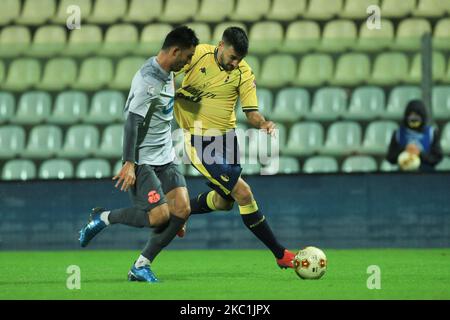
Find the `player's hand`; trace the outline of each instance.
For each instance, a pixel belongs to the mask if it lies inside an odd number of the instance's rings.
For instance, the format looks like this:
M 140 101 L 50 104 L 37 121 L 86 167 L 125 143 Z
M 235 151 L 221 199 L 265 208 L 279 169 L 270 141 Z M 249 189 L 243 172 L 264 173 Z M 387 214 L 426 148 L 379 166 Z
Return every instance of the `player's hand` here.
M 407 151 L 412 154 L 417 155 L 419 156 L 420 154 L 420 150 L 417 146 L 416 144 L 412 143 L 411 143 L 406 146 L 406 151 Z
M 117 175 L 112 178 L 112 180 L 118 180 L 115 186 L 117 188 L 119 187 L 122 182 L 121 191 L 128 191 L 129 188 L 134 185 L 136 180 L 135 173 L 135 164 L 131 162 L 127 161 L 128 162 L 125 162 L 123 166 Z
M 275 131 L 276 125 L 271 121 L 265 121 L 260 125 L 260 129 L 262 129 L 266 131 L 266 132 L 272 136 L 275 136 Z

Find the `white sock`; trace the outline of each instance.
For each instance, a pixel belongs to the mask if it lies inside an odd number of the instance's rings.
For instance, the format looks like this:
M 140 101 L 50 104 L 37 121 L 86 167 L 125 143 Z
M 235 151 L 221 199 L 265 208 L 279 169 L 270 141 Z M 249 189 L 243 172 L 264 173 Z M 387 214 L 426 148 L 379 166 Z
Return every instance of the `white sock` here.
M 110 223 L 108 219 L 108 218 L 110 211 L 105 211 L 100 214 L 100 219 L 104 222 L 105 222 L 106 225 L 109 225 Z
M 138 268 L 148 265 L 150 265 L 150 260 L 145 257 L 141 255 L 140 255 L 136 262 L 135 263 L 135 267 Z

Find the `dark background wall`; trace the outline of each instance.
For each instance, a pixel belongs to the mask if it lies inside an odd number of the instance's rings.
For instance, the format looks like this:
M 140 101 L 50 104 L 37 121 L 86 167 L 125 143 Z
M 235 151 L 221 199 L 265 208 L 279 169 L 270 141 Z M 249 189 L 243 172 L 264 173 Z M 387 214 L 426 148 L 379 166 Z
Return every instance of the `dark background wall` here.
M 314 245 L 327 248 L 378 247 L 450 247 L 450 173 L 420 174 L 391 174 L 292 175 L 280 176 L 257 176 L 245 178 L 252 187 L 258 203 L 280 241 L 288 247 L 293 249 L 309 245 Z M 110 209 L 130 206 L 128 194 L 116 190 L 111 180 L 74 180 L 63 181 L 0 182 L 0 250 L 29 249 L 78 249 L 78 231 L 87 220 L 90 208 L 94 206 L 104 206 Z M 261 243 L 243 226 L 236 204 L 232 212 L 192 216 L 189 221 L 187 236 L 181 240 L 177 238 L 169 247 L 180 249 L 207 248 L 262 248 Z M 116 225 L 105 231 L 91 243 L 91 248 L 140 249 L 146 243 L 149 230 Z M 187 178 L 191 196 L 207 190 L 203 178 Z

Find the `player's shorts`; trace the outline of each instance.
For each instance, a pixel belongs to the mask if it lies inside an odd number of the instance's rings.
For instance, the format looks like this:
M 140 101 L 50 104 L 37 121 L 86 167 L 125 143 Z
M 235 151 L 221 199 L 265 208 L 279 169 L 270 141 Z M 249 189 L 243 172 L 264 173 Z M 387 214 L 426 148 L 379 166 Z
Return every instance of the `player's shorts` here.
M 205 136 L 193 135 L 185 131 L 185 150 L 192 164 L 202 175 L 208 179 L 208 185 L 226 199 L 230 200 L 234 199 L 230 195 L 242 172 L 242 168 L 240 164 L 238 140 L 234 128 L 225 134 L 220 136 Z
M 164 195 L 170 191 L 178 187 L 186 187 L 186 182 L 184 177 L 179 170 L 177 165 L 172 162 L 163 166 L 143 165 L 139 165 L 135 167 L 136 180 L 135 185 L 130 190 L 130 194 L 133 205 L 138 207 L 146 211 L 148 211 L 162 204 L 166 203 L 166 199 Z

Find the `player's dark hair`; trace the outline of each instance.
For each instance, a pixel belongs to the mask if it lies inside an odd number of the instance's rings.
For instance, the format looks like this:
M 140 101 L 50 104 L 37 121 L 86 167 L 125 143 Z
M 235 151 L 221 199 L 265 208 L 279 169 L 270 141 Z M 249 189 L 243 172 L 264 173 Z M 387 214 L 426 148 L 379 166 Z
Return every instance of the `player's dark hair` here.
M 232 45 L 237 54 L 241 55 L 242 56 L 246 56 L 248 52 L 249 43 L 248 38 L 245 32 L 242 28 L 233 26 L 235 27 L 229 27 L 225 30 L 223 34 L 222 39 L 227 45 Z
M 175 46 L 183 49 L 187 49 L 192 46 L 196 47 L 199 43 L 199 40 L 196 35 L 194 31 L 186 26 L 179 26 L 168 33 L 166 37 L 162 46 L 162 49 L 165 50 Z

